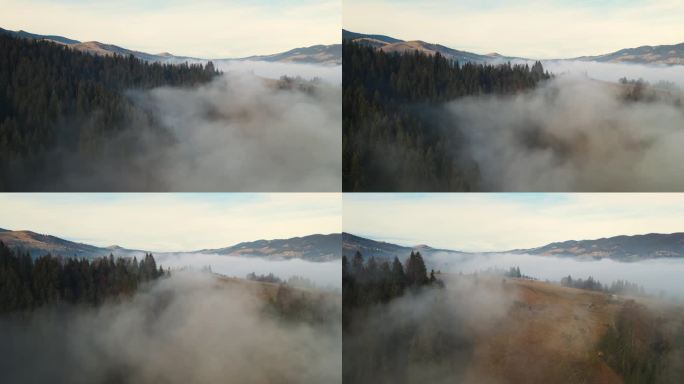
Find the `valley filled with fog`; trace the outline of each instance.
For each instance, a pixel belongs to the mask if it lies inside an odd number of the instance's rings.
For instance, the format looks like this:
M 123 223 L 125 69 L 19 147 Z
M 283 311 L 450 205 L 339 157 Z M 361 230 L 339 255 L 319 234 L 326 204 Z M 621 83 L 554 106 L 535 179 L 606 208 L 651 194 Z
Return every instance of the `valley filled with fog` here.
M 257 284 L 223 281 L 207 273 L 188 271 L 174 271 L 171 276 L 144 285 L 129 299 L 108 301 L 96 307 L 63 305 L 36 309 L 20 318 L 16 316 L 0 316 L 0 367 L 6 382 L 102 383 L 117 382 L 143 383 L 234 382 L 262 384 L 278 382 L 319 383 L 341 383 L 341 308 L 339 295 L 264 287 Z
M 274 79 L 278 79 L 283 76 L 292 77 L 300 77 L 307 80 L 319 79 L 334 85 L 341 85 L 342 81 L 342 69 L 341 65 L 329 65 L 298 63 L 239 60 L 220 60 L 214 63 L 217 68 L 225 73 L 241 73 L 252 74 L 259 77 Z
M 684 82 L 684 66 L 652 66 L 569 61 L 544 62 L 546 70 L 554 74 L 554 78 L 538 85 L 535 89 L 511 95 L 485 95 L 460 99 L 446 103 L 443 126 L 456 126 L 467 142 L 466 157 L 477 163 L 481 189 L 495 191 L 664 191 L 684 190 L 679 165 L 684 159 L 679 149 L 684 143 L 684 114 L 682 86 Z M 449 135 L 459 135 L 453 131 L 444 131 Z M 629 83 L 618 83 L 624 77 Z
M 0 189 L 15 191 L 339 191 L 341 183 L 341 66 L 234 60 L 176 62 L 172 65 L 119 55 L 99 56 L 68 50 L 56 44 L 1 35 L 0 48 L 8 53 L 0 69 L 10 75 L 1 90 L 8 93 L 6 108 L 0 109 Z M 45 77 L 35 77 L 34 73 L 46 73 Z M 12 71 L 19 65 L 24 71 Z
M 609 259 L 591 260 L 568 257 L 541 256 L 505 253 L 467 254 L 463 255 L 444 253 L 437 253 L 427 257 L 427 261 L 430 267 L 450 274 L 459 273 L 469 274 L 486 272 L 490 270 L 508 271 L 512 267 L 519 267 L 522 274 L 542 281 L 547 280 L 558 283 L 561 279 L 570 275 L 574 279 L 591 277 L 605 285 L 609 285 L 617 280 L 625 280 L 643 286 L 647 294 L 659 296 L 661 292 L 667 297 L 679 300 L 684 300 L 684 282 L 681 278 L 684 274 L 684 260 L 673 258 L 652 259 L 635 262 L 621 262 Z
M 337 260 L 321 262 L 309 261 L 297 258 L 291 259 L 271 259 L 256 257 L 238 257 L 213 254 L 191 253 L 172 253 L 166 254 L 162 253 L 155 256 L 161 264 L 174 270 L 186 268 L 200 270 L 206 267 L 210 267 L 213 273 L 229 277 L 245 278 L 248 274 L 253 273 L 257 275 L 267 275 L 271 273 L 285 282 L 292 277 L 298 276 L 311 280 L 318 288 L 338 290 L 341 288 L 341 261 Z

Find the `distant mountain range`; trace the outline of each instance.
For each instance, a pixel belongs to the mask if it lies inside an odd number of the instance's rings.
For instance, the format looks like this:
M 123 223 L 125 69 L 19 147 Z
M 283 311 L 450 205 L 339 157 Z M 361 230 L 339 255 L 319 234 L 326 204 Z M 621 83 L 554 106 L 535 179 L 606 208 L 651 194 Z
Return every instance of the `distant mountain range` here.
M 596 56 L 585 56 L 577 58 L 576 60 L 587 61 L 621 63 L 653 64 L 666 65 L 684 65 L 684 43 L 673 45 L 647 46 L 623 49 L 615 52 Z
M 293 258 L 299 258 L 307 260 L 315 260 L 324 261 L 333 260 L 341 258 L 341 235 L 338 233 L 325 235 L 319 234 L 311 235 L 286 239 L 260 240 L 240 243 L 232 246 L 216 249 L 209 249 L 197 251 L 199 253 L 207 253 L 234 256 L 244 256 L 286 259 Z
M 520 249 L 490 253 L 512 253 L 545 256 L 572 257 L 584 259 L 599 259 L 604 258 L 622 261 L 635 261 L 658 258 L 675 258 L 684 257 L 684 233 L 674 233 L 670 234 L 652 234 L 629 236 L 620 236 L 590 240 L 556 242 L 536 248 L 526 249 Z M 453 250 L 438 249 L 423 245 L 408 247 L 385 242 L 376 241 L 347 233 L 342 233 L 343 254 L 351 256 L 358 250 L 366 257 L 385 258 L 392 258 L 396 256 L 403 260 L 412 251 L 419 251 L 423 254 L 429 256 L 436 253 L 448 253 L 464 255 L 470 253 Z
M 358 43 L 367 45 L 386 52 L 397 52 L 401 53 L 419 51 L 431 55 L 438 52 L 447 58 L 461 62 L 474 62 L 479 63 L 514 60 L 533 60 L 519 57 L 504 56 L 497 53 L 479 54 L 453 49 L 442 45 L 429 43 L 418 40 L 406 41 L 383 35 L 365 34 L 342 30 L 343 39 L 348 39 Z M 635 48 L 629 48 L 602 55 L 592 56 L 586 56 L 570 59 L 556 59 L 560 60 L 571 60 L 603 62 L 660 65 L 684 65 L 684 43 L 674 45 L 646 46 Z
M 208 61 L 208 59 L 174 55 L 166 52 L 157 54 L 152 54 L 128 49 L 114 45 L 94 41 L 84 42 L 60 36 L 35 34 L 24 31 L 13 31 L 0 28 L 0 34 L 7 34 L 18 37 L 39 40 L 45 40 L 64 45 L 76 50 L 102 56 L 116 55 L 132 55 L 145 61 L 175 64 L 187 62 L 191 63 Z M 340 65 L 342 61 L 341 44 L 319 45 L 297 48 L 284 52 L 269 55 L 234 58 L 210 59 L 215 62 L 230 61 L 238 60 L 243 61 L 247 60 L 256 61 L 333 65 Z
M 273 259 L 302 259 L 312 261 L 327 261 L 339 259 L 344 254 L 350 256 L 359 251 L 366 257 L 372 257 L 384 259 L 398 257 L 403 259 L 413 251 L 418 251 L 427 256 L 438 253 L 460 255 L 477 254 L 455 250 L 434 248 L 427 245 L 405 246 L 369 239 L 348 233 L 316 234 L 286 239 L 260 240 L 244 242 L 222 248 L 190 251 L 184 253 L 213 254 L 244 257 L 257 257 Z M 653 233 L 644 235 L 620 236 L 590 240 L 572 240 L 552 243 L 539 247 L 527 249 L 518 249 L 491 253 L 512 253 L 545 256 L 572 257 L 583 259 L 597 259 L 606 258 L 621 261 L 634 261 L 658 258 L 677 258 L 684 257 L 684 233 L 660 234 Z M 0 240 L 10 247 L 25 250 L 35 257 L 49 253 L 62 256 L 90 258 L 106 256 L 112 253 L 118 256 L 144 256 L 145 250 L 129 249 L 118 246 L 100 247 L 24 230 L 18 231 L 0 229 Z
M 584 240 L 578 241 L 574 240 L 552 243 L 538 248 L 517 250 L 510 252 L 546 256 L 568 256 L 597 259 L 606 258 L 624 261 L 633 261 L 647 259 L 670 257 L 684 257 L 684 233 L 660 234 L 653 233 L 644 235 L 620 236 L 590 240 Z
M 342 246 L 343 254 L 351 256 L 358 251 L 365 257 L 372 257 L 381 259 L 398 257 L 403 258 L 409 255 L 413 251 L 419 251 L 424 254 L 428 254 L 438 252 L 461 254 L 465 253 L 458 251 L 432 248 L 426 245 L 418 245 L 411 247 L 401 246 L 396 244 L 368 239 L 348 233 L 342 232 Z
M 389 53 L 394 52 L 402 53 L 418 51 L 428 54 L 433 55 L 438 52 L 443 56 L 454 61 L 483 63 L 498 60 L 514 60 L 519 58 L 504 56 L 497 53 L 487 54 L 483 55 L 470 52 L 453 49 L 442 45 L 429 43 L 418 40 L 406 41 L 383 35 L 369 35 L 343 30 L 343 39 L 348 39 L 361 44 L 364 44 Z
M 216 249 L 208 249 L 186 252 L 190 253 L 215 254 L 230 256 L 251 257 L 259 257 L 273 259 L 302 259 L 312 261 L 329 261 L 341 258 L 341 234 L 312 235 L 287 239 L 261 240 L 240 243 L 232 246 Z M 40 234 L 30 231 L 13 231 L 0 229 L 0 241 L 12 248 L 27 251 L 34 257 L 39 257 L 48 253 L 66 257 L 92 258 L 106 256 L 111 253 L 117 256 L 128 257 L 145 255 L 146 250 L 129 249 L 118 246 L 100 247 L 82 243 L 74 242 L 49 235 Z

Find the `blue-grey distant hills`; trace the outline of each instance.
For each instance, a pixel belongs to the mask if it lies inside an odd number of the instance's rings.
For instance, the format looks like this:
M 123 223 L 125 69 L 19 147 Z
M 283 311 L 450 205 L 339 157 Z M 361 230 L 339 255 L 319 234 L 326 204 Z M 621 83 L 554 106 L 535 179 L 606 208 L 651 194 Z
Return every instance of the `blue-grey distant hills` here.
M 373 240 L 344 232 L 342 234 L 343 254 L 350 256 L 354 255 L 358 251 L 365 257 L 372 257 L 382 259 L 390 259 L 396 257 L 402 259 L 409 255 L 412 251 L 418 251 L 426 255 L 438 252 L 445 253 L 464 254 L 464 252 L 444 249 L 438 249 L 425 245 L 418 245 L 411 247 L 399 245 L 387 242 Z
M 341 233 L 324 235 L 320 234 L 284 239 L 250 241 L 218 249 L 205 249 L 186 253 L 199 253 L 246 257 L 257 257 L 273 259 L 302 259 L 312 261 L 328 261 L 342 258 Z M 66 257 L 93 258 L 105 256 L 112 254 L 123 257 L 144 256 L 146 250 L 129 249 L 118 246 L 100 247 L 67 240 L 58 237 L 25 230 L 13 231 L 0 228 L 0 240 L 11 248 L 29 252 L 34 258 L 49 254 Z
M 527 249 L 518 249 L 491 253 L 513 253 L 546 256 L 569 257 L 592 260 L 606 258 L 624 262 L 660 258 L 677 258 L 684 257 L 684 233 L 660 234 L 653 233 L 644 235 L 620 236 L 590 240 L 573 240 L 552 243 L 539 247 Z M 390 258 L 398 257 L 403 260 L 412 251 L 418 251 L 427 256 L 437 253 L 470 254 L 460 251 L 434 248 L 424 245 L 410 247 L 373 240 L 347 233 L 343 233 L 343 253 L 350 257 L 357 251 L 361 252 L 365 257 Z
M 429 43 L 419 40 L 406 41 L 383 35 L 358 33 L 349 31 L 343 29 L 342 34 L 344 39 L 367 45 L 386 52 L 395 52 L 402 53 L 419 51 L 431 55 L 439 52 L 442 56 L 456 61 L 481 63 L 514 60 L 533 60 L 524 58 L 511 56 L 505 56 L 497 53 L 481 54 L 458 50 L 437 44 Z M 586 56 L 570 59 L 557 59 L 560 60 L 570 60 L 617 63 L 625 63 L 655 65 L 684 65 L 684 43 L 673 45 L 645 46 L 622 49 L 615 52 L 593 56 Z
M 388 53 L 396 52 L 401 54 L 409 52 L 420 52 L 431 55 L 437 53 L 451 60 L 462 62 L 471 62 L 482 63 L 496 61 L 514 60 L 520 58 L 504 56 L 497 53 L 483 54 L 478 54 L 466 51 L 457 50 L 438 44 L 429 43 L 419 40 L 406 41 L 383 35 L 379 35 L 365 34 L 343 30 L 343 39 L 351 40 L 357 43 L 367 45 Z
M 7 34 L 17 37 L 39 40 L 45 40 L 67 46 L 72 49 L 100 56 L 121 55 L 127 56 L 132 55 L 145 61 L 178 64 L 186 62 L 195 63 L 204 62 L 209 59 L 173 55 L 167 52 L 155 54 L 132 50 L 111 44 L 94 41 L 83 42 L 61 36 L 51 35 L 41 35 L 23 31 L 13 31 L 0 28 L 0 34 Z M 243 58 L 227 58 L 211 59 L 216 62 L 236 60 L 245 61 L 243 60 L 274 62 L 307 64 L 340 65 L 342 61 L 341 43 L 330 45 L 317 45 L 292 49 L 287 51 L 269 55 L 252 56 Z
M 341 234 L 336 233 L 334 234 L 317 234 L 300 237 L 296 237 L 285 239 L 263 240 L 244 242 L 228 247 L 216 249 L 208 249 L 196 251 L 200 253 L 207 253 L 234 256 L 242 256 L 284 259 L 298 258 L 306 260 L 326 261 L 340 259 L 342 254 L 342 247 Z
M 643 46 L 635 48 L 629 48 L 606 54 L 594 56 L 585 56 L 577 58 L 577 60 L 586 61 L 621 63 L 648 64 L 669 65 L 684 65 L 684 43 L 672 45 Z
M 539 247 L 530 249 L 515 250 L 511 252 L 545 256 L 567 256 L 594 259 L 606 258 L 623 261 L 634 261 L 657 258 L 675 258 L 684 257 L 684 233 L 659 234 L 653 233 L 641 235 L 608 237 L 592 240 L 572 240 L 553 243 Z

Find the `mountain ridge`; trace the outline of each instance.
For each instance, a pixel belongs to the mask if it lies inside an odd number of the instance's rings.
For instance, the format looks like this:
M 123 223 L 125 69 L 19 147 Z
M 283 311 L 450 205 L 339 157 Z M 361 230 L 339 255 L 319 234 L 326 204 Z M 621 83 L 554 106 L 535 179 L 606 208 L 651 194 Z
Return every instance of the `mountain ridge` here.
M 406 257 L 412 251 L 419 251 L 424 254 L 429 255 L 435 253 L 472 254 L 500 254 L 504 253 L 527 254 L 543 257 L 548 257 L 552 256 L 594 260 L 603 258 L 626 262 L 660 258 L 675 258 L 684 257 L 684 233 L 680 232 L 666 234 L 656 233 L 633 235 L 623 235 L 587 240 L 570 240 L 555 242 L 532 248 L 490 252 L 467 252 L 445 249 L 437 249 L 423 245 L 410 247 L 368 239 L 348 233 L 343 233 L 343 253 L 348 256 L 352 256 L 356 251 L 360 251 L 364 256 L 380 258 Z
M 282 239 L 247 241 L 226 247 L 213 249 L 206 249 L 183 252 L 152 252 L 156 254 L 187 253 L 208 254 L 216 254 L 228 256 L 251 257 L 258 257 L 274 259 L 300 259 L 312 261 L 329 261 L 341 258 L 341 234 L 313 234 L 311 235 Z M 107 256 L 112 253 L 118 256 L 131 257 L 135 256 L 140 257 L 150 250 L 130 249 L 116 245 L 101 247 L 63 239 L 55 236 L 42 234 L 27 230 L 18 230 L 14 231 L 0 228 L 0 240 L 11 248 L 20 249 L 28 252 L 33 257 L 38 257 L 48 253 L 66 257 L 93 258 Z
M 455 49 L 438 44 L 430 43 L 419 40 L 406 41 L 383 35 L 373 35 L 354 32 L 343 29 L 343 38 L 362 44 L 368 45 L 385 52 L 396 52 L 401 53 L 417 51 L 432 55 L 437 52 L 446 57 L 456 61 L 482 63 L 497 61 L 506 61 L 519 60 L 532 61 L 536 60 L 545 61 L 579 61 L 621 63 L 657 65 L 684 65 L 684 43 L 668 45 L 644 46 L 633 48 L 626 48 L 613 52 L 605 54 L 562 59 L 533 59 L 502 55 L 498 53 L 480 54 Z
M 0 28 L 0 33 L 22 38 L 50 41 L 79 51 L 101 56 L 120 55 L 131 55 L 146 61 L 173 64 L 180 64 L 186 62 L 197 63 L 211 61 L 215 62 L 244 61 L 260 61 L 307 64 L 341 65 L 341 44 L 323 45 L 317 45 L 295 48 L 287 51 L 266 55 L 257 55 L 240 58 L 226 58 L 208 59 L 185 56 L 179 56 L 166 52 L 154 54 L 128 49 L 117 45 L 95 41 L 88 41 L 84 42 L 56 35 L 41 35 L 23 31 L 13 31 Z

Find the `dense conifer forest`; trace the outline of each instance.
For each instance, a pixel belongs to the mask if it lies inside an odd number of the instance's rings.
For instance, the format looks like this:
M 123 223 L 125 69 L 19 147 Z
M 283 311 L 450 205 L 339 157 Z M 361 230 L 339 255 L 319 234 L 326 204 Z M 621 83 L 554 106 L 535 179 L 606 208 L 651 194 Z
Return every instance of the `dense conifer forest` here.
M 411 383 L 421 381 L 432 382 L 438 378 L 451 377 L 468 360 L 455 358 L 471 351 L 469 339 L 459 332 L 449 332 L 448 329 L 459 329 L 459 325 L 448 312 L 452 310 L 448 305 L 438 305 L 444 298 L 444 283 L 436 277 L 434 271 L 428 272 L 421 254 L 413 251 L 403 264 L 397 257 L 393 261 L 370 259 L 365 260 L 358 252 L 350 259 L 343 257 L 343 381 L 358 383 Z M 435 310 L 424 313 L 425 306 L 434 306 Z M 427 370 L 425 364 L 435 368 Z
M 27 253 L 11 249 L 0 241 L 0 314 L 21 311 L 29 311 L 44 306 L 62 304 L 81 304 L 94 306 L 116 297 L 133 295 L 140 284 L 168 275 L 170 272 L 157 265 L 152 254 L 147 254 L 139 261 L 135 258 L 116 258 L 112 255 L 94 260 L 56 257 L 49 254 L 34 259 Z
M 350 316 L 358 309 L 370 307 L 377 304 L 385 304 L 395 298 L 402 296 L 407 290 L 416 291 L 423 287 L 430 286 L 441 287 L 444 283 L 437 279 L 433 270 L 428 275 L 424 260 L 419 252 L 412 252 L 403 265 L 396 256 L 391 263 L 386 260 L 377 260 L 371 257 L 365 261 L 361 253 L 357 251 L 350 262 L 345 254 L 342 259 L 343 271 L 343 299 L 344 313 Z M 347 323 L 350 319 L 345 318 Z
M 41 190 L 41 184 L 52 182 L 51 177 L 58 177 L 60 165 L 68 168 L 69 164 L 60 164 L 62 154 L 67 153 L 83 161 L 96 158 L 106 151 L 108 156 L 126 156 L 136 149 L 135 145 L 113 145 L 109 140 L 123 131 L 154 124 L 149 114 L 134 105 L 126 93 L 131 90 L 142 90 L 163 86 L 188 87 L 208 82 L 219 73 L 211 62 L 204 66 L 200 64 L 172 65 L 146 62 L 131 56 L 97 56 L 76 51 L 55 43 L 0 35 L 0 190 Z
M 345 40 L 343 47 L 343 191 L 420 191 L 477 190 L 478 172 L 476 164 L 470 160 L 457 127 L 441 118 L 441 103 L 464 97 L 491 94 L 510 94 L 530 89 L 550 77 L 539 61 L 532 66 L 504 64 L 496 65 L 452 62 L 438 53 L 433 56 L 418 52 L 405 54 L 387 53 Z

